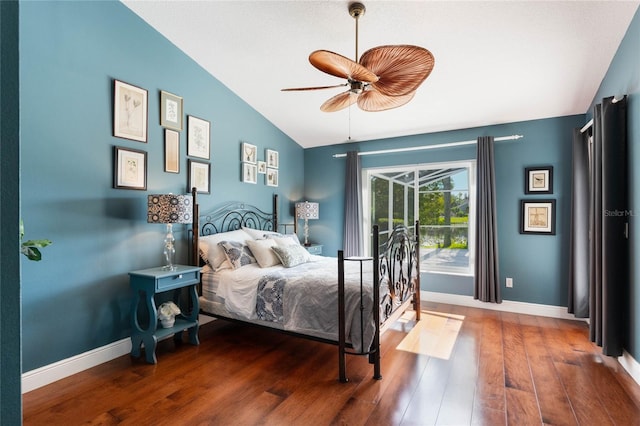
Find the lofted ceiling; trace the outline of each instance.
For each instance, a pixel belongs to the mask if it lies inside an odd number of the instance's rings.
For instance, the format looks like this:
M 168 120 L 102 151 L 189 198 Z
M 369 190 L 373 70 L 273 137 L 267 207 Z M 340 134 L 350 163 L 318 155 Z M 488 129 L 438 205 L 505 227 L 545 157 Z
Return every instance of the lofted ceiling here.
M 327 49 L 355 60 L 355 22 L 348 12 L 349 1 L 222 1 L 122 0 L 127 6 L 282 131 L 304 148 L 356 141 L 361 141 L 584 113 L 588 108 L 638 7 L 639 1 L 365 1 L 366 13 L 359 20 L 359 56 L 372 47 L 391 44 L 412 44 L 428 48 L 435 57 L 435 69 L 418 90 L 413 100 L 402 107 L 382 112 L 363 112 L 355 105 L 338 112 L 328 113 L 320 111 L 320 104 L 346 89 L 342 88 L 300 92 L 281 92 L 281 88 L 334 85 L 345 81 L 315 69 L 307 59 L 313 50 Z

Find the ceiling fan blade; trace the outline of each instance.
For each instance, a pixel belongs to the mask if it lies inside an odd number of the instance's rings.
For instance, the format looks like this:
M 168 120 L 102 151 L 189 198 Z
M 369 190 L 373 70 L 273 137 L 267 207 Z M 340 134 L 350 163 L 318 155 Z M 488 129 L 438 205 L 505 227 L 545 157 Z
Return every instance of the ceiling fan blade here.
M 333 52 L 325 50 L 318 50 L 310 53 L 309 60 L 312 65 L 323 72 L 339 77 L 370 83 L 377 81 L 378 77 L 374 72 L 348 58 Z
M 335 112 L 343 109 L 355 103 L 358 97 L 357 95 L 353 94 L 349 91 L 346 91 L 335 96 L 329 99 L 322 104 L 320 108 L 322 112 Z
M 402 96 L 416 90 L 429 75 L 433 69 L 435 60 L 431 52 L 422 47 L 409 45 L 388 45 L 373 48 L 364 53 L 359 63 L 379 76 L 378 80 L 372 83 L 373 87 L 383 94 L 390 96 Z
M 281 89 L 281 91 L 304 91 L 317 90 L 334 88 L 347 86 L 348 84 L 349 83 L 346 83 L 342 84 L 327 86 L 308 87 L 294 88 L 289 88 Z
M 358 96 L 357 102 L 360 109 L 370 112 L 382 111 L 399 107 L 409 102 L 415 96 L 415 91 L 401 96 L 387 96 L 375 90 L 367 90 Z

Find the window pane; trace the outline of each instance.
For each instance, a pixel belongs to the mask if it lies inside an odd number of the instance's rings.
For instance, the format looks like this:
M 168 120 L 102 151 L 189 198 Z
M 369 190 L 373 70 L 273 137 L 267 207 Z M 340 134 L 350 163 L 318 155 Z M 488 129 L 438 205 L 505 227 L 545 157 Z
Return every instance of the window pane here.
M 372 225 L 378 225 L 380 233 L 388 230 L 389 204 L 389 181 L 378 177 L 372 177 L 371 182 L 371 192 L 370 196 L 371 202 L 371 221 Z
M 423 257 L 422 268 L 429 270 L 444 270 L 469 267 L 468 244 L 468 216 L 469 212 L 468 175 L 468 168 L 444 169 L 425 169 L 420 172 L 420 215 L 422 242 L 422 251 Z

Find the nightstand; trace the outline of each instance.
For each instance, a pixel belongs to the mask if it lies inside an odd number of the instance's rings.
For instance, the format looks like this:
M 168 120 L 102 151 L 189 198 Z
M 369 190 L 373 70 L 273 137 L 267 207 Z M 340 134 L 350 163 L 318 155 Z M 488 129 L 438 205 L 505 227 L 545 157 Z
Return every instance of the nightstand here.
M 317 244 L 312 244 L 309 246 L 305 246 L 305 248 L 310 254 L 315 255 L 322 255 L 323 245 Z
M 194 345 L 198 345 L 198 321 L 199 305 L 196 287 L 200 280 L 200 267 L 195 266 L 175 265 L 175 270 L 169 270 L 159 267 L 129 272 L 131 289 L 135 292 L 131 305 L 132 339 L 132 345 L 131 356 L 140 357 L 141 344 L 144 343 L 146 362 L 153 364 L 157 363 L 155 352 L 158 340 L 173 334 L 176 342 L 182 340 L 182 331 L 188 330 L 189 342 Z M 179 305 L 181 291 L 186 287 L 190 298 L 191 312 L 187 311 L 181 307 L 182 314 L 176 316 L 175 323 L 172 327 L 164 328 L 158 325 L 157 310 L 154 295 L 165 292 L 173 291 L 173 301 Z M 138 313 L 141 301 L 146 304 L 148 316 L 140 322 Z

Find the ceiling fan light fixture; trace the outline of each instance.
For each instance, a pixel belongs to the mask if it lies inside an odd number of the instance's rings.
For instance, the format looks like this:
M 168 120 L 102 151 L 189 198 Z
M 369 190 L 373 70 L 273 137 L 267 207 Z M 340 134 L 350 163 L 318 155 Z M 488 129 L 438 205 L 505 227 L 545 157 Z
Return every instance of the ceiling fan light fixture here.
M 357 81 L 353 81 L 353 80 L 349 82 L 350 84 L 350 92 L 354 94 L 360 94 L 364 91 L 365 85 L 363 82 Z
M 322 104 L 320 109 L 325 112 L 334 112 L 345 108 L 356 102 L 363 111 L 381 111 L 399 107 L 410 101 L 414 96 L 416 90 L 430 74 L 435 64 L 434 58 L 430 51 L 422 47 L 409 45 L 391 45 L 375 47 L 367 51 L 358 59 L 358 20 L 366 11 L 364 4 L 357 2 L 351 2 L 348 7 L 349 13 L 355 20 L 355 61 L 328 50 L 316 50 L 310 54 L 309 60 L 312 65 L 321 71 L 334 76 L 347 79 L 348 90 L 333 97 Z M 315 90 L 338 86 L 323 86 L 318 87 L 287 89 L 282 90 Z

